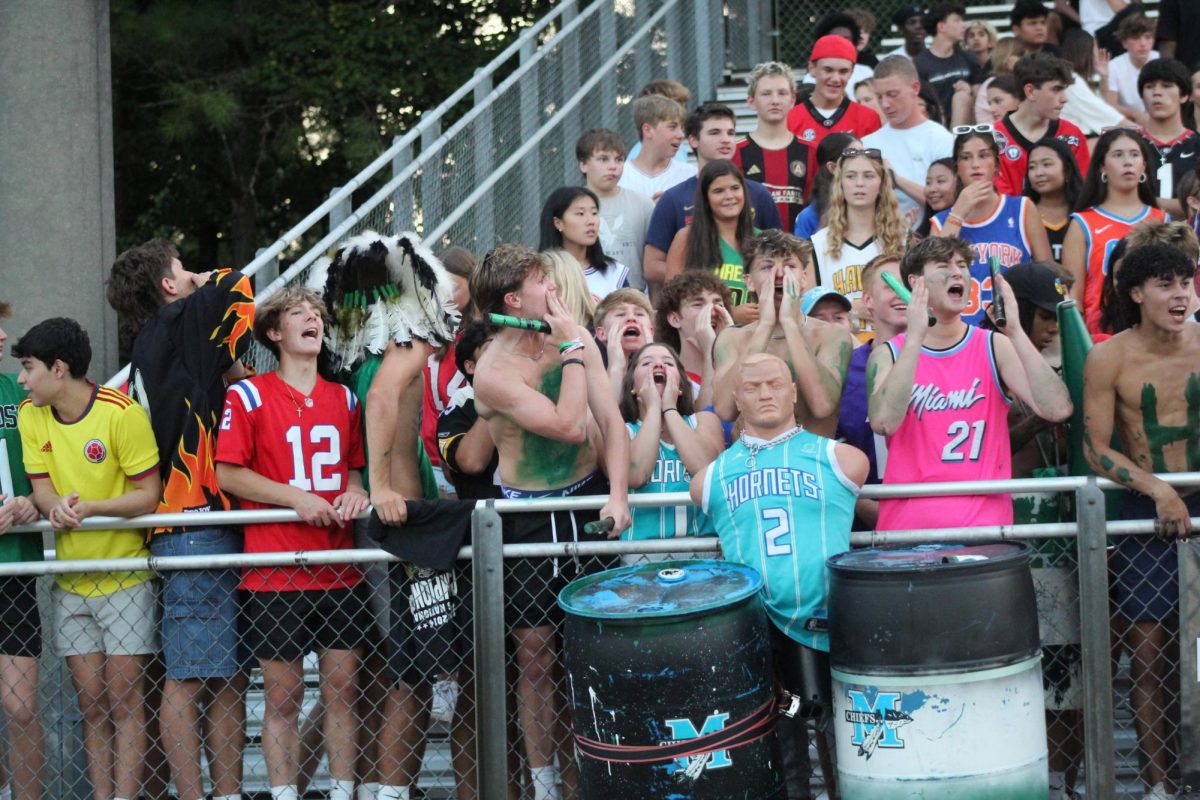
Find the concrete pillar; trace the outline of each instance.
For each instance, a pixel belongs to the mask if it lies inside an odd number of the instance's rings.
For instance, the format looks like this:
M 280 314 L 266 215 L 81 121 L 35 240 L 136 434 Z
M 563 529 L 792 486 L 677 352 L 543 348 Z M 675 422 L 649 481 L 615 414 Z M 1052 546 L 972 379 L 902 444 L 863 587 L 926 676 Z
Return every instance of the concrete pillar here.
M 104 300 L 103 282 L 115 254 L 109 16 L 109 0 L 4 0 L 0 38 L 0 205 L 0 296 L 13 304 L 14 315 L 5 328 L 14 340 L 34 323 L 51 316 L 73 316 L 89 331 L 94 352 L 90 377 L 104 381 L 117 369 L 116 317 Z

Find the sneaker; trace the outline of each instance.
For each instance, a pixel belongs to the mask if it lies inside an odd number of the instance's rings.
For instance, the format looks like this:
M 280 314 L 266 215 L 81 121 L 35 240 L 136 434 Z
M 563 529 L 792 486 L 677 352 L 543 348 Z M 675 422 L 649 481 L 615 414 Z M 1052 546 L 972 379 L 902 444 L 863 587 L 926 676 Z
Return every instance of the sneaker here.
M 1168 793 L 1163 782 L 1160 782 L 1155 785 L 1143 796 L 1143 800 L 1174 800 L 1176 794 Z
M 440 680 L 434 686 L 430 714 L 432 720 L 448 724 L 452 721 L 460 690 L 458 682 L 451 680 Z

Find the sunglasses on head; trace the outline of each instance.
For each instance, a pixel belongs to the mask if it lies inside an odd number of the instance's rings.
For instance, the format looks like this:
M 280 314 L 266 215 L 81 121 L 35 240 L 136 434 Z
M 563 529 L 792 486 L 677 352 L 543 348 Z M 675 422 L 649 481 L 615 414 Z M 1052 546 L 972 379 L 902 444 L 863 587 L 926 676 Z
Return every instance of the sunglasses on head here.
M 990 134 L 994 140 L 999 140 L 1000 132 L 991 124 L 979 124 L 975 125 L 959 125 L 951 129 L 952 135 L 959 136 L 976 133 L 981 134 Z
M 882 160 L 882 154 L 880 149 L 876 148 L 849 148 L 842 151 L 839 158 L 840 161 L 850 158 L 862 156 L 878 160 Z

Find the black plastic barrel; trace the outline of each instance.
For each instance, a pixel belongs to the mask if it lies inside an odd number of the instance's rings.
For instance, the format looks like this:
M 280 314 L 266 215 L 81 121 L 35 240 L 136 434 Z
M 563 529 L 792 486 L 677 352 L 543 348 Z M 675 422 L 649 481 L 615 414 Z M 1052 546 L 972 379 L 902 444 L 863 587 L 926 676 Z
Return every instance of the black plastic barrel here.
M 586 800 L 731 800 L 772 800 L 785 797 L 778 743 L 774 733 L 774 684 L 769 623 L 759 597 L 763 581 L 754 569 L 719 561 L 691 560 L 662 562 L 620 568 L 579 579 L 563 589 L 558 601 L 565 612 L 564 657 L 580 771 L 579 793 Z
M 902 549 L 856 550 L 830 558 L 830 638 L 839 780 L 843 798 L 877 800 L 962 798 L 1020 800 L 1048 797 L 1047 753 L 1036 602 L 1029 564 L 1031 549 L 1021 542 L 974 545 L 938 544 Z

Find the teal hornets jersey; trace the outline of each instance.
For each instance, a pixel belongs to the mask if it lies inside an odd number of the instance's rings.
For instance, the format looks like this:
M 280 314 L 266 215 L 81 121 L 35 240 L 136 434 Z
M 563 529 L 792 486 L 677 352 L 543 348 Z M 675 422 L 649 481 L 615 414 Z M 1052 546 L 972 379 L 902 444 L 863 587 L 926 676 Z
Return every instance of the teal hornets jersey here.
M 622 539 L 635 540 L 662 539 L 686 536 L 696 536 L 712 534 L 713 529 L 706 515 L 691 504 L 685 506 L 632 509 L 632 526 L 622 535 Z M 670 492 L 688 492 L 692 476 L 687 471 L 674 446 L 665 443 L 660 440 L 658 458 L 650 479 L 642 488 L 629 490 L 631 494 L 644 494 Z M 640 429 L 640 422 L 626 423 L 632 441 Z M 683 418 L 691 428 L 696 429 L 696 419 L 693 415 Z
M 764 580 L 763 596 L 770 620 L 787 636 L 807 646 L 828 652 L 828 633 L 810 629 L 809 620 L 826 616 L 829 580 L 825 564 L 827 557 L 849 550 L 850 533 L 858 487 L 842 472 L 834 454 L 836 442 L 801 429 L 796 435 L 782 434 L 773 444 L 742 436 L 709 467 L 704 484 L 702 505 L 716 529 L 726 559 L 758 569 Z M 749 445 L 764 445 L 753 454 Z

